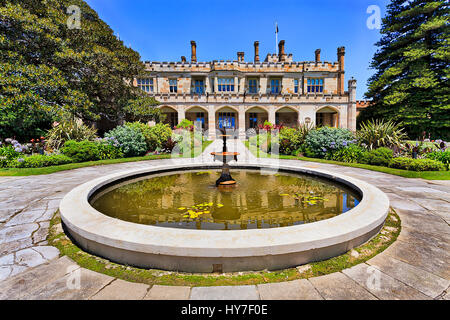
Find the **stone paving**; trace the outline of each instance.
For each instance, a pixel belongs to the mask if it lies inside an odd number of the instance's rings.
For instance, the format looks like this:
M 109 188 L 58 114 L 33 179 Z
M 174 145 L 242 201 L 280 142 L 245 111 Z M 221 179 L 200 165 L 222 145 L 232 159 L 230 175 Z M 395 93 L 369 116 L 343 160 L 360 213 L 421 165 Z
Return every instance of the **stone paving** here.
M 169 162 L 187 164 L 191 161 L 212 162 L 210 152 L 222 150 L 222 141 L 214 141 L 200 157 L 193 160 L 187 159 L 159 160 L 84 168 L 41 176 L 19 177 L 0 177 L 0 299 L 46 299 L 66 300 L 71 299 L 194 300 L 211 299 L 254 300 L 379 299 L 450 299 L 450 182 L 403 178 L 382 173 L 341 166 L 280 159 L 280 163 L 296 164 L 300 167 L 323 169 L 336 172 L 363 180 L 377 186 L 389 196 L 392 206 L 402 219 L 402 231 L 397 242 L 384 252 L 365 263 L 341 272 L 320 277 L 289 282 L 248 286 L 199 288 L 155 286 L 131 283 L 81 268 L 67 257 L 60 257 L 57 249 L 48 245 L 46 241 L 50 221 L 64 195 L 76 186 L 100 176 L 125 170 L 143 168 Z M 229 151 L 241 152 L 240 162 L 246 161 L 267 163 L 273 160 L 254 158 L 240 141 L 229 141 Z

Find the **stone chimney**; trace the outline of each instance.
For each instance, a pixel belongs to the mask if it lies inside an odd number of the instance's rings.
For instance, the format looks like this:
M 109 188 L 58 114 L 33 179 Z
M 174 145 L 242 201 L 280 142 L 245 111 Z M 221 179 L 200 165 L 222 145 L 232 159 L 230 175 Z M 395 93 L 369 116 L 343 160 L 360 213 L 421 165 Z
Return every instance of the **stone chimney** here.
M 254 43 L 255 51 L 255 56 L 254 61 L 255 63 L 259 63 L 260 62 L 259 49 L 259 41 L 255 41 Z
M 238 59 L 239 62 L 244 62 L 245 57 L 245 53 L 243 52 L 239 52 L 237 53 Z
M 182 55 L 181 60 L 182 63 L 186 63 L 186 58 L 187 57 L 183 56 Z
M 344 88 L 345 74 L 345 47 L 339 47 L 337 51 L 339 67 L 338 84 L 338 93 L 339 95 L 343 95 L 345 90 Z
M 321 49 L 317 49 L 315 52 L 315 62 L 318 63 L 321 61 Z
M 280 62 L 284 62 L 286 58 L 285 47 L 285 40 L 281 40 L 279 43 L 279 60 Z
M 197 61 L 197 56 L 196 52 L 197 46 L 195 41 L 191 41 L 191 61 L 192 63 L 196 63 Z

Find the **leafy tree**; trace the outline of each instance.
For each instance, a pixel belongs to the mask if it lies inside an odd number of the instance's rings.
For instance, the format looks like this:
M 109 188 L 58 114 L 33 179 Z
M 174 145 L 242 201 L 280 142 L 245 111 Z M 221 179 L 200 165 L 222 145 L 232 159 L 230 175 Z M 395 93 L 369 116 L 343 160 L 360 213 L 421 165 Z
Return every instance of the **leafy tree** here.
M 110 127 L 126 119 L 127 115 L 135 115 L 130 107 L 130 102 L 143 99 L 141 91 L 131 85 L 133 78 L 144 73 L 144 66 L 138 53 L 124 45 L 113 33 L 112 29 L 98 17 L 97 13 L 81 0 L 0 0 L 0 91 L 0 136 L 13 135 L 21 139 L 32 136 L 42 129 L 48 129 L 53 121 L 68 113 L 84 120 L 97 121 L 100 126 Z M 81 15 L 81 29 L 69 28 L 67 9 L 73 5 L 79 6 Z M 146 116 L 157 117 L 158 113 L 149 111 Z
M 369 88 L 365 98 L 373 100 L 373 104 L 362 112 L 358 120 L 361 123 L 371 119 L 380 119 L 391 120 L 404 125 L 408 134 L 412 138 L 416 138 L 427 132 L 431 137 L 449 139 L 450 135 L 449 70 L 450 46 L 449 6 L 447 1 L 413 0 L 392 0 L 387 9 L 387 16 L 383 19 L 382 36 L 381 40 L 376 44 L 379 48 L 373 59 L 371 66 L 377 71 L 369 80 Z
M 162 122 L 165 117 L 161 112 L 159 108 L 156 108 L 160 103 L 152 97 L 149 96 L 144 93 L 142 95 L 134 99 L 129 100 L 124 109 L 126 120 L 130 122 L 140 121 L 141 122 L 147 122 L 153 120 L 157 122 Z

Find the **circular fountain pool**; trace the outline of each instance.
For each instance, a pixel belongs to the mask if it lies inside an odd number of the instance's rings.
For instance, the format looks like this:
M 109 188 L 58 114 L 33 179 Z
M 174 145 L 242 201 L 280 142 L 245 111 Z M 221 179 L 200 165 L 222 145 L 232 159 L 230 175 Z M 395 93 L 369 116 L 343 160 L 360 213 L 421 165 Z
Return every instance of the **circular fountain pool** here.
M 380 231 L 388 214 L 389 202 L 387 196 L 378 189 L 362 181 L 335 173 L 292 166 L 281 166 L 276 173 L 268 174 L 269 166 L 258 164 L 231 167 L 233 178 L 239 183 L 235 188 L 216 189 L 214 183 L 218 176 L 219 166 L 212 164 L 192 164 L 188 166 L 165 165 L 114 174 L 91 181 L 71 191 L 62 201 L 60 207 L 61 217 L 66 231 L 79 246 L 89 252 L 116 262 L 137 267 L 189 272 L 274 270 L 298 266 L 306 263 L 330 258 L 346 252 L 368 241 Z
M 335 217 L 348 211 L 355 207 L 361 199 L 353 190 L 345 186 L 312 176 L 290 173 L 264 174 L 259 170 L 233 170 L 233 177 L 239 183 L 232 187 L 216 187 L 215 183 L 221 173 L 219 169 L 206 171 L 197 170 L 188 172 L 172 172 L 138 178 L 108 187 L 95 194 L 90 201 L 93 207 L 105 215 L 122 220 L 147 225 L 186 229 L 209 230 L 237 230 L 260 229 L 292 226 L 315 222 Z

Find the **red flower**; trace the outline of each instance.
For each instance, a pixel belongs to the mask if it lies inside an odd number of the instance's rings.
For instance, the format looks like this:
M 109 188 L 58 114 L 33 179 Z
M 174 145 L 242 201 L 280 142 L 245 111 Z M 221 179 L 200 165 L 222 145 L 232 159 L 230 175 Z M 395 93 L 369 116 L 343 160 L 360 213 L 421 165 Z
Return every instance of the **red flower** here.
M 36 141 L 33 139 L 31 139 L 31 143 L 34 143 Z

